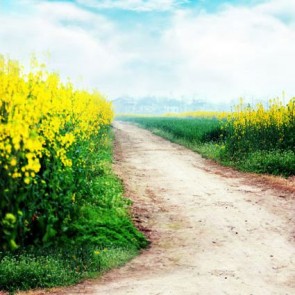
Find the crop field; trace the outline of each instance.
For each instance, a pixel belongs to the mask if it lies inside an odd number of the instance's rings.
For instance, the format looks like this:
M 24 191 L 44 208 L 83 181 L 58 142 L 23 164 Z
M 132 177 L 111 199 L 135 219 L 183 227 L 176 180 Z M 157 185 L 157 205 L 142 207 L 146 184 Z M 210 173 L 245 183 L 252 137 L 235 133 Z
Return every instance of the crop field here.
M 0 57 L 0 196 L 0 285 L 2 289 L 13 292 L 38 287 L 47 287 L 72 284 L 97 275 L 109 269 L 123 264 L 148 245 L 146 238 L 135 227 L 129 214 L 131 202 L 123 196 L 122 184 L 112 172 L 112 156 L 113 134 L 110 126 L 114 116 L 111 103 L 98 93 L 75 89 L 71 82 L 63 83 L 57 74 L 48 72 L 45 66 L 33 60 L 31 72 L 25 74 L 18 62 Z M 268 108 L 260 104 L 254 107 L 246 106 L 241 102 L 231 113 L 203 112 L 190 112 L 178 114 L 167 114 L 162 117 L 142 117 L 132 116 L 120 118 L 140 125 L 167 139 L 181 144 L 209 158 L 245 171 L 281 175 L 286 177 L 295 175 L 295 98 L 285 105 L 277 99 L 269 102 Z
M 0 295 L 71 295 L 75 294 L 110 295 L 144 295 L 295 294 L 295 87 L 293 70 L 295 66 L 295 0 L 220 0 L 216 1 L 194 0 L 14 0 L 0 1 Z
M 160 117 L 158 118 L 147 118 L 135 117 L 133 118 L 129 118 L 126 120 L 135 122 L 147 128 L 158 132 L 162 131 L 176 138 L 181 138 L 191 143 L 199 143 L 206 142 L 210 136 L 210 140 L 219 139 L 221 132 L 221 123 L 219 120 L 210 118 L 210 119 L 201 118 L 193 119 Z
M 0 219 L 0 289 L 11 291 L 29 288 L 71 284 L 129 260 L 142 247 L 146 245 L 146 241 L 142 234 L 137 231 L 130 220 L 128 209 L 130 203 L 123 195 L 122 185 L 111 171 L 112 151 L 112 134 L 109 127 L 113 117 L 112 105 L 97 92 L 90 93 L 82 90 L 75 90 L 72 84 L 61 82 L 57 74 L 47 72 L 43 65 L 34 62 L 34 66 L 28 74 L 23 73 L 22 68 L 17 62 L 0 57 Z
M 206 157 L 216 160 L 224 164 L 236 167 L 242 170 L 277 175 L 290 176 L 295 174 L 295 100 L 293 97 L 286 106 L 278 99 L 269 101 L 268 107 L 264 107 L 261 103 L 255 106 L 244 105 L 242 101 L 231 113 L 196 112 L 192 112 L 180 114 L 168 114 L 162 117 L 121 117 L 120 119 L 134 122 L 170 140 L 184 145 L 199 152 Z
M 114 115 L 111 104 L 99 93 L 75 89 L 71 82 L 63 83 L 57 74 L 48 72 L 45 66 L 34 60 L 30 72 L 26 73 L 17 62 L 1 57 L 0 62 L 0 280 L 1 291 L 14 291 L 72 285 L 84 279 L 96 277 L 110 269 L 123 265 L 150 244 L 146 238 L 135 226 L 130 215 L 131 201 L 125 197 L 122 183 L 112 171 L 114 133 L 111 126 Z M 295 172 L 294 136 L 295 132 L 295 98 L 285 105 L 279 100 L 271 100 L 267 108 L 260 104 L 253 107 L 240 104 L 231 113 L 193 112 L 178 114 L 167 114 L 162 117 L 140 117 L 132 116 L 119 118 L 138 124 L 171 141 L 179 143 L 213 160 L 247 171 L 280 175 L 285 177 L 294 176 Z M 219 204 L 223 204 L 224 194 L 219 194 L 219 187 L 229 190 L 228 184 L 219 183 L 204 171 L 193 172 L 196 168 L 189 165 L 196 160 L 190 153 L 191 161 L 184 161 L 181 153 L 151 134 L 130 124 L 115 123 L 115 132 L 123 152 L 118 156 L 126 166 L 121 172 L 128 178 L 130 186 L 142 186 L 137 201 L 142 202 L 141 195 L 151 193 L 146 188 L 153 184 L 158 196 L 165 192 L 173 181 L 174 188 L 170 192 L 181 207 L 185 198 L 179 198 L 180 194 L 190 195 L 194 202 L 198 201 L 193 191 L 183 192 L 184 186 L 178 182 L 185 180 L 190 190 L 199 189 L 195 175 L 200 175 L 212 195 L 217 195 L 221 198 Z M 150 211 L 142 211 L 146 203 L 142 203 L 136 216 L 141 220 L 143 213 L 145 224 L 150 219 L 157 218 L 145 228 L 155 230 L 153 224 L 161 227 L 163 211 L 150 218 Z M 148 181 L 159 174 L 166 182 L 165 189 L 157 187 L 158 180 Z M 179 165 L 184 172 L 181 179 L 169 168 L 172 162 L 173 167 Z M 132 183 L 124 171 L 134 176 Z M 164 232 L 172 225 L 163 224 Z M 154 207 L 160 201 L 156 198 L 152 202 Z M 156 144 L 149 147 L 149 138 Z M 139 268 L 145 266 L 151 262 L 145 261 Z M 158 262 L 158 249 L 154 254 Z M 136 147 L 137 153 L 129 152 Z M 195 241 L 188 246 L 193 249 Z M 167 164 L 161 166 L 161 159 Z M 161 205 L 152 212 L 158 212 Z M 249 219 L 243 215 L 240 220 Z M 236 196 L 244 198 L 244 193 Z M 208 218 L 212 218 L 209 208 Z M 182 241 L 177 247 L 183 247 Z M 141 259 L 150 259 L 148 255 Z M 191 211 L 189 206 L 185 212 Z M 174 237 L 174 229 L 170 234 Z M 218 219 L 225 220 L 223 216 Z

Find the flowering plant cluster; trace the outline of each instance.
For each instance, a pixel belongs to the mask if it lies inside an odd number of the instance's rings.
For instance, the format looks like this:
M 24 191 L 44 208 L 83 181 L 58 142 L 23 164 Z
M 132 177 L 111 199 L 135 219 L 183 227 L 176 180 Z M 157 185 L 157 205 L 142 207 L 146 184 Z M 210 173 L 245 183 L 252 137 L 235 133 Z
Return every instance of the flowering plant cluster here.
M 295 141 L 294 137 L 295 131 L 295 98 L 292 98 L 285 106 L 280 99 L 274 99 L 269 101 L 266 107 L 261 103 L 254 107 L 244 104 L 242 100 L 239 105 L 236 106 L 233 112 L 228 115 L 225 128 L 227 132 L 226 148 L 232 157 L 239 157 L 245 154 L 256 151 L 289 150 L 294 152 L 295 148 Z
M 83 146 L 93 136 L 102 136 L 106 126 L 110 124 L 113 118 L 113 113 L 111 104 L 97 92 L 90 93 L 83 90 L 75 90 L 71 83 L 62 83 L 57 73 L 48 73 L 44 65 L 40 65 L 35 61 L 32 69 L 29 73 L 25 73 L 22 67 L 16 62 L 0 56 L 0 205 L 0 244 L 2 249 L 15 249 L 22 245 L 33 243 L 49 243 L 58 234 L 66 230 L 65 220 L 70 220 L 74 210 L 75 200 L 79 171 L 83 170 L 84 161 L 82 155 Z

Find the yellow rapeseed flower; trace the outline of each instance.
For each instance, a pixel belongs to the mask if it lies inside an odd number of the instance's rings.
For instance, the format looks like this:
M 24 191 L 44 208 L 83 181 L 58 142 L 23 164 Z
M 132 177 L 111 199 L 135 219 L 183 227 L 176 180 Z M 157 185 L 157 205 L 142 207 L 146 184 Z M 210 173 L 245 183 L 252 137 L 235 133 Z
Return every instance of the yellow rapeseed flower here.
M 43 158 L 56 158 L 65 167 L 69 169 L 73 166 L 69 151 L 77 141 L 86 140 L 91 136 L 97 134 L 103 125 L 109 125 L 113 118 L 113 112 L 111 104 L 99 92 L 89 92 L 82 90 L 75 90 L 71 83 L 63 84 L 58 74 L 54 73 L 48 73 L 44 67 L 40 65 L 34 59 L 34 70 L 25 75 L 19 63 L 0 57 L 0 162 L 5 171 L 7 177 L 25 184 L 33 183 L 35 178 L 42 169 Z

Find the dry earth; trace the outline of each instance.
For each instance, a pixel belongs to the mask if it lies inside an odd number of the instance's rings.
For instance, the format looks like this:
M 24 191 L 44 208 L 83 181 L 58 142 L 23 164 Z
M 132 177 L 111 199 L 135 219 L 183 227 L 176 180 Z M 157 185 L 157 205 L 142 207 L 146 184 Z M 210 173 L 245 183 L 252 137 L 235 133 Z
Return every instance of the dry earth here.
M 124 182 L 128 197 L 134 200 L 133 213 L 134 219 L 139 228 L 147 234 L 151 241 L 151 247 L 124 267 L 111 271 L 100 279 L 87 281 L 70 288 L 34 292 L 34 294 L 98 294 L 123 295 L 127 294 L 148 295 L 198 295 L 240 294 L 251 295 L 287 295 L 295 294 L 295 266 L 294 227 L 295 192 L 294 179 L 286 180 L 278 178 L 239 173 L 231 169 L 222 167 L 202 158 L 197 154 L 154 135 L 147 131 L 126 123 L 115 123 L 116 139 L 116 154 L 115 169 Z

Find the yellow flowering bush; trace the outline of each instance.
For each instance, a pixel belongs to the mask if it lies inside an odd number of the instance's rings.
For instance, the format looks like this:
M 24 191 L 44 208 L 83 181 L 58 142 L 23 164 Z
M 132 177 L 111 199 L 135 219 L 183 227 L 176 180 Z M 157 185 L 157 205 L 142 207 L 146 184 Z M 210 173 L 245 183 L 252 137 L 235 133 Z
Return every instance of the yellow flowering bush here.
M 233 112 L 229 114 L 226 125 L 227 137 L 227 141 L 226 145 L 227 149 L 233 157 L 258 150 L 273 150 L 278 149 L 295 151 L 295 145 L 294 139 L 295 129 L 295 98 L 292 98 L 285 106 L 280 99 L 276 99 L 270 100 L 267 107 L 260 103 L 253 107 L 244 104 L 242 100 L 239 105 L 236 106 Z
M 0 56 L 0 170 L 1 174 L 0 185 L 0 248 L 16 248 L 21 244 L 40 241 L 47 242 L 61 229 L 62 220 L 72 212 L 73 208 L 72 196 L 75 192 L 75 177 L 79 169 L 83 169 L 83 159 L 81 155 L 83 144 L 92 136 L 97 136 L 103 133 L 104 127 L 111 123 L 113 116 L 112 105 L 96 92 L 90 93 L 83 90 L 75 90 L 71 83 L 62 83 L 57 73 L 49 73 L 43 65 L 36 64 L 30 72 L 26 74 L 18 63 Z

